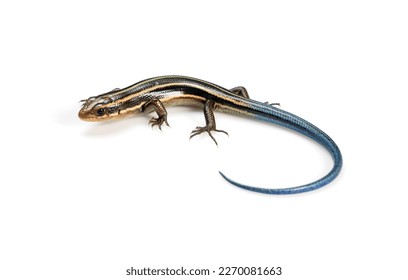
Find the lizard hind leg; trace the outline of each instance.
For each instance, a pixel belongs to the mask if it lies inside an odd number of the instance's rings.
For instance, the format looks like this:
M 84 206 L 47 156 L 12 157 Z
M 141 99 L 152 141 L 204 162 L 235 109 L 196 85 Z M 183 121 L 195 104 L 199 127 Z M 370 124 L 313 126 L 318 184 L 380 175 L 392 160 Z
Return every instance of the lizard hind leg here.
M 190 139 L 195 136 L 196 136 L 206 131 L 215 143 L 218 146 L 217 142 L 211 133 L 212 131 L 225 133 L 227 135 L 229 134 L 225 131 L 216 129 L 216 124 L 214 115 L 215 103 L 213 100 L 207 100 L 204 105 L 204 113 L 206 124 L 206 126 L 202 127 L 198 126 L 191 132 Z
M 249 99 L 250 98 L 248 92 L 245 87 L 241 86 L 238 86 L 231 89 L 230 90 L 230 91 L 239 96 L 242 97 Z M 267 101 L 263 103 L 270 106 L 280 106 L 280 103 L 271 103 Z
M 235 94 L 245 98 L 250 98 L 248 92 L 245 87 L 241 86 L 236 86 L 238 87 L 235 87 L 229 90 Z

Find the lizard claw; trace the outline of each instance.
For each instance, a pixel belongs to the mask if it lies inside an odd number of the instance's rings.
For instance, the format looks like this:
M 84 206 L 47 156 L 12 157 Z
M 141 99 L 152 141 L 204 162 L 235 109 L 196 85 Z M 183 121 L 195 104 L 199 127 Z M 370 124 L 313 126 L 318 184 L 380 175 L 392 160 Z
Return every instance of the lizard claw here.
M 229 136 L 229 135 L 226 131 L 222 130 L 217 130 L 217 129 L 206 126 L 204 127 L 197 126 L 196 129 L 193 130 L 190 135 L 190 139 L 204 132 L 207 132 L 216 145 L 218 146 L 218 144 L 216 140 L 210 131 L 221 132 Z
M 160 130 L 162 130 L 162 128 L 161 128 L 164 122 L 168 127 L 169 125 L 167 120 L 167 116 L 166 115 L 160 116 L 156 118 L 153 117 L 149 122 L 149 125 L 150 123 L 151 127 L 153 127 L 157 125 Z

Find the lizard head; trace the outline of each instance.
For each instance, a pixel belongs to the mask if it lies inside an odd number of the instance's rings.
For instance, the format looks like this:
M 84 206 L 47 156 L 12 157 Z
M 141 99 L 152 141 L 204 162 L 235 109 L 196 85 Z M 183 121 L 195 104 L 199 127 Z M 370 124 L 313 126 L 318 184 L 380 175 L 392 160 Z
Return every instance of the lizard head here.
M 88 121 L 94 121 L 92 122 L 107 120 L 118 116 L 120 112 L 117 104 L 114 104 L 112 98 L 106 95 L 100 95 L 102 96 L 91 97 L 85 100 L 81 100 L 83 103 L 78 115 L 81 120 Z

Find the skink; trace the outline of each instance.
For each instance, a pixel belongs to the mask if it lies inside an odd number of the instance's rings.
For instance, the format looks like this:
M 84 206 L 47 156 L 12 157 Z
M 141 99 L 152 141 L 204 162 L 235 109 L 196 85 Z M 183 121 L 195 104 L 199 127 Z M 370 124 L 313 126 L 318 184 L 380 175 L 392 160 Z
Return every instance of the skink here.
M 316 181 L 303 185 L 287 188 L 260 188 L 239 183 L 229 178 L 221 172 L 222 177 L 232 184 L 246 190 L 268 194 L 292 194 L 305 192 L 317 189 L 326 185 L 336 178 L 342 168 L 342 155 L 336 144 L 327 134 L 311 123 L 293 114 L 275 107 L 276 103 L 269 104 L 252 100 L 244 87 L 237 87 L 229 90 L 209 82 L 194 78 L 182 76 L 162 76 L 144 80 L 122 89 L 117 88 L 107 93 L 82 100 L 83 104 L 78 114 L 80 119 L 87 121 L 100 121 L 117 118 L 121 118 L 132 114 L 147 113 L 155 111 L 159 117 L 153 117 L 149 123 L 160 128 L 164 124 L 168 125 L 166 107 L 177 105 L 197 105 L 203 108 L 206 124 L 202 127 L 197 127 L 192 132 L 190 138 L 205 132 L 217 143 L 211 132 L 227 132 L 217 129 L 214 114 L 214 110 L 251 117 L 271 123 L 277 124 L 295 131 L 308 137 L 320 144 L 329 151 L 334 161 L 334 165 L 329 173 Z

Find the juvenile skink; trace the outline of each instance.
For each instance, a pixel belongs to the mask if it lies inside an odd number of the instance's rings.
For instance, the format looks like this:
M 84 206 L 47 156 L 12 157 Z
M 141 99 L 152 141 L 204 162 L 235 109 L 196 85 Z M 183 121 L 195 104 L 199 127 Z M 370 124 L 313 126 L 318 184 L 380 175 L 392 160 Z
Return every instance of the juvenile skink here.
M 239 183 L 229 178 L 221 172 L 222 177 L 235 186 L 251 191 L 269 194 L 292 194 L 305 192 L 317 189 L 326 185 L 336 178 L 342 168 L 342 155 L 335 142 L 325 133 L 316 126 L 297 116 L 276 107 L 277 103 L 272 104 L 260 102 L 250 99 L 245 87 L 238 87 L 231 89 L 227 89 L 209 82 L 194 78 L 182 76 L 162 76 L 144 80 L 122 89 L 117 88 L 109 92 L 82 100 L 83 104 L 78 114 L 80 119 L 87 121 L 100 121 L 117 118 L 121 118 L 132 114 L 147 113 L 155 111 L 159 117 L 153 117 L 149 123 L 160 128 L 164 124 L 168 125 L 166 107 L 177 105 L 197 105 L 203 108 L 206 125 L 195 129 L 191 133 L 190 138 L 205 132 L 217 143 L 211 132 L 227 132 L 217 129 L 214 114 L 215 110 L 254 118 L 285 127 L 307 136 L 321 145 L 328 150 L 332 157 L 334 162 L 332 169 L 327 175 L 311 183 L 289 188 L 260 188 Z

